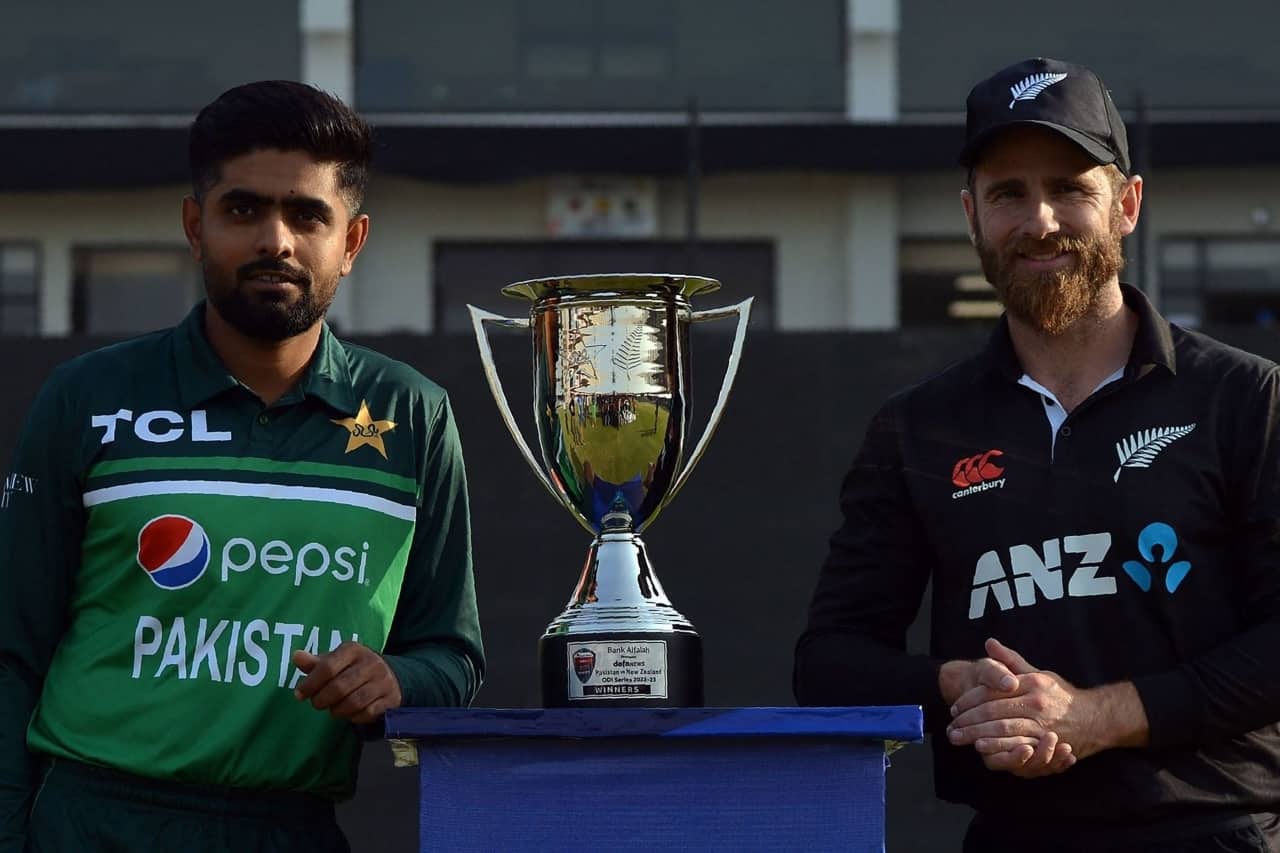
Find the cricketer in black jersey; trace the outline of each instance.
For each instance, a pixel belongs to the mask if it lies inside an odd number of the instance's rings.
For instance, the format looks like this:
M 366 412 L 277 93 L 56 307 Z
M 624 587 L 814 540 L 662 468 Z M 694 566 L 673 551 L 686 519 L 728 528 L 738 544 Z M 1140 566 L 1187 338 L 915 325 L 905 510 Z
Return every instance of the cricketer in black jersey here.
M 936 684 L 943 659 L 982 657 L 984 640 L 992 636 L 1082 688 L 1131 678 L 1140 693 L 1150 724 L 1150 748 L 1107 751 L 1035 783 L 985 770 L 976 752 L 933 738 L 938 793 L 945 799 L 1028 815 L 1141 821 L 1193 807 L 1272 811 L 1280 802 L 1280 560 L 1280 373 L 1275 365 L 1165 322 L 1138 291 L 1126 287 L 1124 300 L 1141 318 L 1132 354 L 1123 374 L 1072 411 L 1053 438 L 1041 394 L 1019 383 L 1021 373 L 1003 322 L 983 353 L 893 397 L 875 417 L 840 497 L 846 521 L 833 538 L 801 649 L 803 701 L 827 704 L 921 704 L 934 731 L 950 720 Z M 932 579 L 932 646 L 928 658 L 905 655 L 903 638 Z
M 1120 238 L 1136 225 L 1143 182 L 1131 172 L 1122 124 L 1106 91 L 1089 69 L 1050 60 L 1028 60 L 976 85 L 969 101 L 966 214 L 985 272 L 1007 309 L 984 352 L 892 397 L 874 418 L 841 491 L 842 525 L 833 536 L 796 653 L 795 690 L 801 704 L 844 705 L 920 704 L 932 733 L 937 793 L 978 810 L 965 851 L 1163 850 L 1176 837 L 1182 850 L 1268 850 L 1280 832 L 1280 371 L 1275 364 L 1167 323 L 1139 291 L 1118 282 Z M 932 582 L 930 654 L 907 654 L 904 636 Z

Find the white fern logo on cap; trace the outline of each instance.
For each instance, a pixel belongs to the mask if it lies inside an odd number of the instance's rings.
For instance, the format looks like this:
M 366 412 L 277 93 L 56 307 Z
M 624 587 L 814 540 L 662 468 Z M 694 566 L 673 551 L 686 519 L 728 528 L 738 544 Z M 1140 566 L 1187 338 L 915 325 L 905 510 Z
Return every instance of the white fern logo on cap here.
M 1010 88 L 1013 98 L 1008 106 L 1011 111 L 1018 101 L 1029 101 L 1033 100 L 1046 89 L 1069 76 L 1065 73 L 1052 73 L 1047 72 L 1028 76 Z

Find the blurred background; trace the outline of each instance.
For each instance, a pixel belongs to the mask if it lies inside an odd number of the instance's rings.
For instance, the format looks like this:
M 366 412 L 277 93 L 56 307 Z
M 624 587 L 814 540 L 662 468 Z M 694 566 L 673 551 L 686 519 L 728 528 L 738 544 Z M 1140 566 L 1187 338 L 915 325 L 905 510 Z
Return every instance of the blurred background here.
M 690 484 L 645 537 L 672 602 L 696 623 L 706 643 L 708 705 L 790 705 L 790 654 L 836 513 L 837 489 L 872 411 L 887 394 L 980 347 L 998 312 L 967 239 L 957 195 L 964 177 L 955 165 L 969 86 L 1002 66 L 1038 54 L 1090 65 L 1106 81 L 1127 122 L 1135 167 L 1147 180 L 1141 223 L 1126 245 L 1126 280 L 1142 288 L 1169 317 L 1275 359 L 1280 288 L 1280 4 L 1258 0 L 1078 0 L 1066 6 L 995 0 L 648 0 L 226 0 L 203 6 L 160 0 L 3 0 L 0 48 L 0 381 L 9 414 L 0 419 L 0 451 L 6 458 L 33 392 L 54 364 L 97 344 L 176 323 L 203 292 L 182 236 L 178 209 L 187 190 L 186 129 L 197 109 L 229 87 L 265 77 L 305 80 L 344 98 L 376 126 L 379 141 L 370 193 L 371 239 L 329 314 L 338 332 L 410 362 L 449 389 L 460 422 L 471 480 L 477 580 L 491 669 L 477 706 L 537 706 L 536 638 L 569 597 L 588 544 L 580 528 L 543 493 L 505 433 L 485 384 L 464 307 L 469 303 L 514 316 L 528 309 L 497 292 L 512 281 L 556 274 L 665 271 L 716 276 L 725 286 L 697 308 L 756 299 L 744 363 L 724 421 Z M 414 850 L 416 773 L 392 768 L 385 744 L 367 749 L 359 796 L 341 811 L 357 852 Z M 889 850 L 953 850 L 968 815 L 933 800 L 926 747 L 898 751 L 889 774 Z M 695 330 L 695 429 L 716 397 L 731 336 L 729 323 Z M 528 341 L 518 336 L 495 341 L 495 351 L 518 413 L 530 407 Z M 928 635 L 918 624 L 911 642 L 924 649 Z

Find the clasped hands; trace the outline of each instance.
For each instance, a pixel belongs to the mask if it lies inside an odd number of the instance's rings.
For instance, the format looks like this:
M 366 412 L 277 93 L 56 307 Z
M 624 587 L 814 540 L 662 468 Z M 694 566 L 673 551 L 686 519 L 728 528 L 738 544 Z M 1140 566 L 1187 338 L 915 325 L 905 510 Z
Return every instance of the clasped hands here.
M 1088 692 L 1077 688 L 1055 673 L 1036 669 L 1016 652 L 992 638 L 985 642 L 987 657 L 972 661 L 948 661 L 940 671 L 939 682 L 944 700 L 950 703 L 951 721 L 944 734 L 952 745 L 974 747 L 990 770 L 1005 771 L 1026 779 L 1059 773 L 1101 748 L 1093 740 L 1091 729 L 1094 716 Z

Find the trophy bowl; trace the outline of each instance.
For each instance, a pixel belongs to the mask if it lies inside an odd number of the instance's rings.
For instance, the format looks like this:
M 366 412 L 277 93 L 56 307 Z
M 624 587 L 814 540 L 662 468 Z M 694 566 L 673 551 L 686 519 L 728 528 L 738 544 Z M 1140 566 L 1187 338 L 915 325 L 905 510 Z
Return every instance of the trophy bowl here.
M 602 274 L 521 281 L 503 288 L 504 294 L 531 302 L 528 319 L 506 318 L 469 305 L 484 369 L 501 414 L 519 450 L 544 486 L 594 538 L 576 588 L 564 611 L 549 624 L 538 645 L 544 707 L 591 705 L 689 707 L 703 704 L 701 641 L 692 624 L 670 604 L 639 536 L 683 486 L 719 422 L 739 363 L 752 300 L 709 311 L 692 311 L 689 298 L 719 289 L 716 279 L 670 274 Z M 736 316 L 737 329 L 720 393 L 701 439 L 687 451 L 690 410 L 690 324 Z M 534 422 L 540 453 L 535 457 L 512 414 L 492 357 L 485 324 L 532 330 Z

